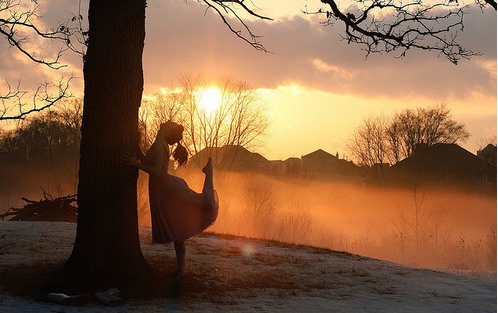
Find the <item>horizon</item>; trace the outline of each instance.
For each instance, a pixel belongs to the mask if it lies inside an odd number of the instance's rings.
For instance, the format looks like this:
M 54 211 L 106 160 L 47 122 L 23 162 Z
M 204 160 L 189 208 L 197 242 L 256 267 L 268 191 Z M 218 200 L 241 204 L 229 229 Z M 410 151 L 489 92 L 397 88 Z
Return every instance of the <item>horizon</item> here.
M 267 160 L 270 161 L 285 161 L 291 158 L 297 158 L 301 159 L 302 157 L 321 150 L 332 156 L 337 157 L 340 159 L 348 161 L 358 165 L 352 158 L 348 158 L 348 154 L 341 154 L 340 151 L 332 152 L 323 148 L 317 148 L 313 150 L 296 155 L 291 155 L 286 157 L 282 159 L 276 159 L 268 157 L 264 154 L 257 149 L 259 148 L 248 148 L 243 146 L 237 145 L 226 145 L 218 147 L 206 147 L 199 151 L 197 154 L 200 153 L 206 148 L 221 148 L 227 146 L 239 146 L 245 149 L 250 152 L 259 154 Z M 490 142 L 475 152 L 469 150 L 462 145 L 458 143 L 436 143 L 436 144 L 452 145 L 456 145 L 462 148 L 477 157 L 477 153 L 483 149 L 488 145 L 493 145 L 491 146 L 497 147 L 497 143 L 492 143 Z M 192 154 L 190 157 L 194 157 L 196 154 Z

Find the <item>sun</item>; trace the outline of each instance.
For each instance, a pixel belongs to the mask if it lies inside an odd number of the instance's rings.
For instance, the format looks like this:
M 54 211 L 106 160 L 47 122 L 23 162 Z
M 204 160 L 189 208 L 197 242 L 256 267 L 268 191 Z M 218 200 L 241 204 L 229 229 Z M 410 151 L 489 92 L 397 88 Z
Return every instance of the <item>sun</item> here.
M 220 106 L 222 102 L 222 96 L 221 92 L 218 88 L 214 87 L 211 87 L 206 89 L 201 92 L 200 97 L 199 104 L 200 102 L 200 107 L 206 111 L 206 113 L 210 114 L 216 111 Z

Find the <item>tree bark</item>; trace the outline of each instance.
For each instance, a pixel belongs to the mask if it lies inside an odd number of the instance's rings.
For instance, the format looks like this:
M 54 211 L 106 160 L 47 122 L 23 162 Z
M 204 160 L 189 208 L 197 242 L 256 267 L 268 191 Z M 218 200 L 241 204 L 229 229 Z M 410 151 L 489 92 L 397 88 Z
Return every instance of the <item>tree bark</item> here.
M 66 265 L 65 269 L 86 283 L 91 283 L 99 287 L 103 285 L 116 286 L 125 282 L 134 274 L 140 275 L 147 267 L 139 245 L 136 184 L 139 171 L 123 163 L 123 156 L 128 152 L 132 152 L 137 142 L 138 115 L 143 89 L 142 57 L 145 37 L 145 0 L 107 0 L 105 1 L 90 1 L 89 10 L 89 39 L 87 53 L 84 59 L 84 104 L 82 121 L 78 194 L 78 204 L 79 210 L 76 239 L 72 253 Z

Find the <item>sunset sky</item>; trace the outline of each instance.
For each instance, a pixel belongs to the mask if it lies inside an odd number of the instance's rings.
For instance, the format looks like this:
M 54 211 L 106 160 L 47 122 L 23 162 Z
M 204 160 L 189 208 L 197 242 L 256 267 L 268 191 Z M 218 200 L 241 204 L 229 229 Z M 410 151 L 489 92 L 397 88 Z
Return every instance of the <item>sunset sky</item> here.
M 271 122 L 271 128 L 259 152 L 269 159 L 284 159 L 291 156 L 300 156 L 321 148 L 333 154 L 347 155 L 346 143 L 364 117 L 382 115 L 388 116 L 407 107 L 427 106 L 445 103 L 451 110 L 455 119 L 465 124 L 472 136 L 462 145 L 473 153 L 484 141 L 496 136 L 496 97 L 497 93 L 496 74 L 496 11 L 489 8 L 482 13 L 476 9 L 466 17 L 465 30 L 460 39 L 466 47 L 484 53 L 481 57 L 461 61 L 457 67 L 435 53 L 410 51 L 404 59 L 398 59 L 393 55 L 373 55 L 367 58 L 359 46 L 349 45 L 340 39 L 341 26 L 338 22 L 334 27 L 323 27 L 317 17 L 301 14 L 307 3 L 311 7 L 318 5 L 321 1 L 301 0 L 290 1 L 260 0 L 256 1 L 261 13 L 274 18 L 271 22 L 252 20 L 247 23 L 255 33 L 263 36 L 261 41 L 271 53 L 258 52 L 233 35 L 212 11 L 205 12 L 205 7 L 191 0 L 150 0 L 147 9 L 147 30 L 144 56 L 145 94 L 157 93 L 161 88 L 175 88 L 181 75 L 188 74 L 242 79 L 258 90 L 266 104 Z M 26 85 L 57 74 L 35 65 L 19 56 L 12 50 L 8 50 L 14 57 L 0 59 L 0 73 L 11 80 L 21 79 Z M 43 16 L 49 21 L 67 19 L 78 12 L 78 1 L 71 0 L 63 3 L 59 1 L 40 1 Z M 65 61 L 71 65 L 64 71 L 73 72 L 80 78 L 75 80 L 73 90 L 80 91 L 82 87 L 81 58 L 76 55 L 65 55 Z M 7 43 L 3 39 L 0 43 L 1 52 L 7 51 Z

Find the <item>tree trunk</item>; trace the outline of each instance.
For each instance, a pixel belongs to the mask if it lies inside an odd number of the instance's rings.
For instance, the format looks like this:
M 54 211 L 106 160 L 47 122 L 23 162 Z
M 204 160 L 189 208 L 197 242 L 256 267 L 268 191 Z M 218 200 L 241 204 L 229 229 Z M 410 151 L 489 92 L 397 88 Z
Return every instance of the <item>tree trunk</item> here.
M 132 152 L 137 141 L 138 114 L 143 88 L 142 58 L 145 35 L 145 0 L 107 0 L 105 1 L 90 1 L 89 12 L 89 39 L 87 53 L 84 59 L 84 99 L 78 193 L 78 203 L 79 211 L 76 238 L 74 248 L 65 268 L 84 282 L 101 287 L 102 285 L 117 286 L 128 280 L 132 274 L 139 274 L 147 268 L 139 243 L 137 211 L 137 196 L 136 192 L 138 171 L 122 162 L 125 153 Z

